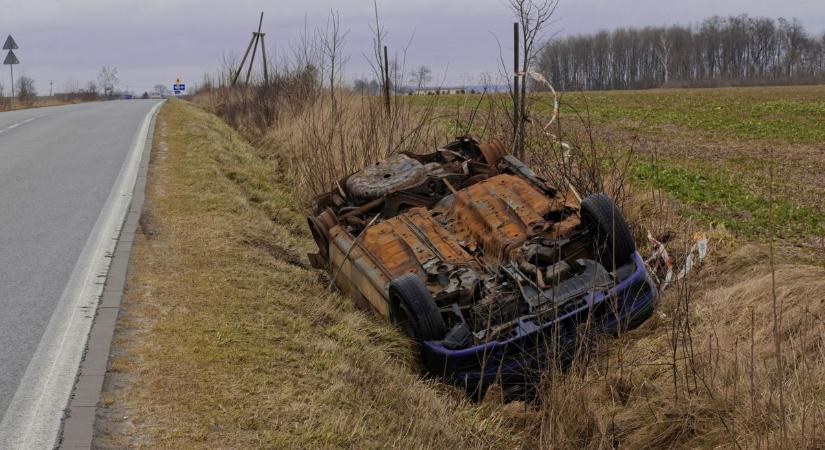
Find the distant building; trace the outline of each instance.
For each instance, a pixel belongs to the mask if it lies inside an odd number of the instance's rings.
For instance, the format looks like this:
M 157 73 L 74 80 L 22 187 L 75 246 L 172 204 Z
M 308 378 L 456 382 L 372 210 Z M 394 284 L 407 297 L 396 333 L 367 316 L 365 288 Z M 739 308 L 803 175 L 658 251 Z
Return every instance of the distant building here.
M 422 87 L 414 90 L 410 95 L 445 95 L 468 94 L 473 94 L 478 92 L 473 89 L 471 89 L 464 87 Z

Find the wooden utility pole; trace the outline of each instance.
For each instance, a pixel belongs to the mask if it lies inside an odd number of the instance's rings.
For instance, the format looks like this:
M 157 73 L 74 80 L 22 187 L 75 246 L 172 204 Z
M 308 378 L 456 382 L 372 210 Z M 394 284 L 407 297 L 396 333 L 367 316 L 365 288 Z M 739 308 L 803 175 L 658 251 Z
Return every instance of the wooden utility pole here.
M 264 13 L 261 11 L 258 30 L 254 32 L 240 64 L 232 79 L 232 85 L 235 85 L 245 65 L 246 60 L 249 55 L 250 49 L 252 52 L 246 76 L 245 84 L 249 84 L 256 54 L 259 42 L 261 49 L 261 55 L 263 62 L 264 83 L 268 85 L 268 63 L 266 55 L 264 41 L 265 33 L 261 33 L 262 23 Z
M 387 46 L 383 46 L 384 62 L 384 87 L 385 107 L 389 116 L 391 109 L 390 92 L 389 85 L 390 81 L 389 79 L 388 56 L 388 51 Z
M 513 26 L 514 36 L 514 66 L 513 89 L 513 139 L 515 144 L 513 149 L 521 158 L 518 139 L 520 127 L 519 100 L 520 95 L 519 84 L 519 70 L 519 26 L 518 22 L 514 22 Z

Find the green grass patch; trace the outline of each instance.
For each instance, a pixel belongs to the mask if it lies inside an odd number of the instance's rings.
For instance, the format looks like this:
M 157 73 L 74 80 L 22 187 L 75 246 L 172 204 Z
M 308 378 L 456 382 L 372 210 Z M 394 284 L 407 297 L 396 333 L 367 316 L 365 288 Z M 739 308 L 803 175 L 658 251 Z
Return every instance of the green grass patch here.
M 659 166 L 649 163 L 637 163 L 632 170 L 632 175 L 635 182 L 663 190 L 686 205 L 685 209 L 682 213 L 704 224 L 722 223 L 728 228 L 749 237 L 764 238 L 769 235 L 770 204 L 767 198 L 755 193 L 733 181 L 711 171 L 697 171 L 675 166 Z M 782 199 L 775 199 L 773 203 L 773 222 L 776 236 L 793 241 L 805 236 L 821 234 L 825 231 L 825 213 L 797 205 Z

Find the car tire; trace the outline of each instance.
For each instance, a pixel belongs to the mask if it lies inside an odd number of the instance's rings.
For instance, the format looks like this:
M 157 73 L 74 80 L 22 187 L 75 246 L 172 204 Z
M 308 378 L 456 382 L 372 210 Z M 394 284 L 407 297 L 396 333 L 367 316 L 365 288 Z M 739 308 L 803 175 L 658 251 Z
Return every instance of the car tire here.
M 389 292 L 391 307 L 391 318 L 393 323 L 419 342 L 442 339 L 446 333 L 446 326 L 439 310 L 431 294 L 421 279 L 414 274 L 410 273 L 397 278 L 391 282 Z
M 609 272 L 631 261 L 633 255 L 636 251 L 635 242 L 623 215 L 611 198 L 601 192 L 585 198 L 581 204 L 581 216 L 583 226 L 591 228 L 594 234 L 594 241 L 595 259 L 605 267 Z

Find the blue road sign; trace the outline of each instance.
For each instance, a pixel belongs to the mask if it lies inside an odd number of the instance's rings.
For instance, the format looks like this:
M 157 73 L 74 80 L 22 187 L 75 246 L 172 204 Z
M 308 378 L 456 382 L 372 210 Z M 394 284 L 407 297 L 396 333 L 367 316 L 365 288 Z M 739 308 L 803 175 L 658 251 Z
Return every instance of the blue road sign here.
M 185 84 L 179 84 L 178 86 L 178 90 L 183 91 L 187 90 L 186 89 L 186 88 Z
M 179 90 L 174 90 L 174 94 L 176 95 L 180 95 L 181 93 L 181 91 Z

